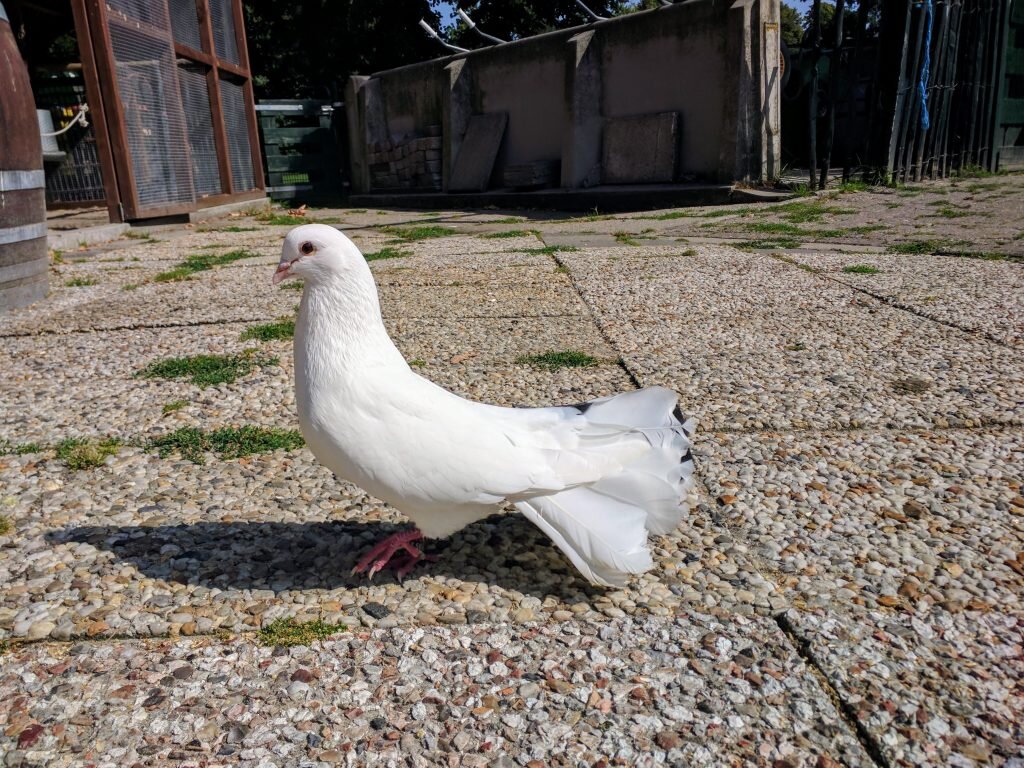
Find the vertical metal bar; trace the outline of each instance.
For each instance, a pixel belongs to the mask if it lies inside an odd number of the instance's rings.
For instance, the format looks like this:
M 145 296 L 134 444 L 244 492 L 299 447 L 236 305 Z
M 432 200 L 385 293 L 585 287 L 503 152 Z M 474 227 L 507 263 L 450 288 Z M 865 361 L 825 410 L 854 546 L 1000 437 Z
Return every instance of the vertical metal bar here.
M 1005 70 L 1007 58 L 1007 48 L 1009 39 L 1010 17 L 1010 2 L 1001 3 L 1001 22 L 997 29 L 1001 30 L 999 37 L 997 67 L 994 81 L 995 97 L 995 106 L 992 123 L 993 129 L 992 148 L 988 170 L 995 172 L 999 170 L 999 164 L 1002 145 L 1002 112 L 1004 104 L 1003 94 L 1006 75 Z
M 854 42 L 848 69 L 850 73 L 851 81 L 847 84 L 846 95 L 846 104 L 847 126 L 843 132 L 846 138 L 845 142 L 843 164 L 843 182 L 849 182 L 852 174 L 852 157 L 853 137 L 856 131 L 855 112 L 855 94 L 860 81 L 860 63 L 864 33 L 867 22 L 868 7 L 870 3 L 864 0 L 858 4 L 857 21 L 854 30 Z
M 103 91 L 100 85 L 96 56 L 93 45 L 93 36 L 90 26 L 85 0 L 72 0 L 71 5 L 74 18 L 75 31 L 81 58 L 86 89 L 86 96 L 91 108 L 89 117 L 93 123 L 101 169 L 101 174 L 105 197 L 105 202 L 111 222 L 118 223 L 122 222 L 121 211 L 121 202 L 109 128 Z
M 110 32 L 105 13 L 106 5 L 99 0 L 84 0 L 93 39 L 93 48 L 97 53 L 97 67 L 111 144 L 111 150 L 116 171 L 116 178 L 119 190 L 120 220 L 141 218 L 137 188 L 129 150 L 125 113 L 118 89 L 118 81 Z
M 221 192 L 231 195 L 235 190 L 232 175 L 229 148 L 224 117 L 224 110 L 219 81 L 219 71 L 217 65 L 219 60 L 212 28 L 212 20 L 208 0 L 197 0 L 200 33 L 203 49 L 212 58 L 213 64 L 206 75 L 214 138 L 218 162 L 218 169 L 221 181 Z
M 820 0 L 814 0 L 812 11 L 812 26 L 811 33 L 813 50 L 812 57 L 812 72 L 808 105 L 809 143 L 809 173 L 810 189 L 815 190 L 817 181 L 817 128 L 818 86 L 819 82 L 818 67 L 821 55 L 821 9 Z
M 255 110 L 255 98 L 252 83 L 252 74 L 247 45 L 242 0 L 231 0 L 235 23 L 236 40 L 240 66 L 245 69 L 246 75 L 243 91 L 250 148 L 254 173 L 253 180 L 256 188 L 261 189 L 265 188 L 265 183 L 257 122 Z
M 906 97 L 906 72 L 907 56 L 909 45 L 909 33 L 911 21 L 912 0 L 906 0 L 906 5 L 903 40 L 896 98 L 891 128 L 887 164 L 887 172 L 894 180 L 897 174 L 896 163 L 897 150 L 899 146 L 900 130 L 902 124 Z
M 920 100 L 918 96 L 918 80 L 920 73 L 924 27 L 924 12 L 922 8 L 917 15 L 915 42 L 911 68 L 909 69 L 910 81 L 907 87 L 907 98 L 902 125 L 901 142 L 899 148 L 899 162 L 904 181 L 911 177 L 911 160 L 916 139 L 920 109 Z
M 825 189 L 831 162 L 834 138 L 836 105 L 839 98 L 839 84 L 843 35 L 843 19 L 845 8 L 845 0 L 836 0 L 834 20 L 835 30 L 834 43 L 830 59 L 829 86 L 829 97 L 828 114 L 820 182 L 820 188 Z

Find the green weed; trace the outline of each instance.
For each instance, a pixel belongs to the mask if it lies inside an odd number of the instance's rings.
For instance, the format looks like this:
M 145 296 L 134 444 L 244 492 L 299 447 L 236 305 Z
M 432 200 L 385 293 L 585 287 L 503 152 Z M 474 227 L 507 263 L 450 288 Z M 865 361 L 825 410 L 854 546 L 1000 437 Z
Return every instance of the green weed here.
M 882 271 L 870 265 L 858 264 L 855 265 L 850 265 L 843 267 L 842 271 L 845 273 L 860 274 L 877 274 Z
M 239 428 L 233 427 L 221 428 L 208 433 L 194 427 L 184 427 L 150 441 L 149 448 L 157 451 L 162 458 L 175 453 L 197 464 L 204 464 L 206 452 L 216 453 L 223 459 L 233 459 L 254 454 L 279 450 L 293 450 L 304 445 L 304 440 L 298 431 L 248 426 Z
M 184 400 L 176 400 L 165 404 L 162 408 L 162 414 L 167 415 L 182 409 L 188 405 L 188 401 Z
M 377 251 L 364 254 L 365 261 L 371 261 L 406 257 L 412 255 L 411 252 L 387 246 Z
M 563 368 L 574 367 L 591 367 L 601 364 L 598 359 L 581 352 L 569 350 L 567 351 L 550 351 L 542 354 L 521 356 L 516 359 L 516 363 L 522 365 L 529 365 L 553 371 Z
M 445 237 L 457 234 L 457 230 L 450 227 L 435 225 L 423 225 L 421 226 L 386 226 L 379 229 L 384 233 L 393 236 L 404 242 L 412 242 L 428 239 Z
M 89 277 L 76 277 L 65 282 L 65 287 L 84 287 L 96 285 L 100 282 L 97 279 Z
M 276 322 L 251 326 L 241 333 L 241 340 L 252 340 L 267 341 L 289 339 L 294 338 L 295 326 L 295 321 L 291 318 L 281 318 Z
M 154 362 L 135 375 L 145 378 L 161 378 L 170 379 L 187 378 L 193 383 L 201 387 L 233 382 L 237 379 L 250 373 L 257 367 L 263 367 L 275 365 L 279 362 L 277 358 L 268 358 L 257 355 L 254 350 L 248 350 L 239 355 L 201 355 L 186 357 L 170 358 Z
M 102 465 L 107 457 L 116 454 L 121 443 L 119 439 L 114 438 L 96 439 L 71 438 L 61 441 L 56 447 L 56 455 L 72 470 L 92 469 Z
M 258 636 L 259 641 L 263 646 L 278 647 L 308 646 L 317 640 L 322 640 L 330 636 L 347 630 L 346 626 L 342 624 L 331 625 L 319 620 L 302 623 L 298 623 L 294 618 L 289 617 L 275 620 L 259 631 Z

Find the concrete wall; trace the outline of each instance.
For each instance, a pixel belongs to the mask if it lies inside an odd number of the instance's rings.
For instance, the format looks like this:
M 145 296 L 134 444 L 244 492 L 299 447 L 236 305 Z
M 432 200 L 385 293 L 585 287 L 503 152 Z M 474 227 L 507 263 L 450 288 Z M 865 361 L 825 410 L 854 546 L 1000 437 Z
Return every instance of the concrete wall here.
M 492 187 L 500 186 L 505 167 L 531 162 L 561 160 L 561 186 L 574 189 L 600 183 L 604 127 L 610 119 L 675 112 L 679 114 L 676 180 L 759 182 L 779 176 L 778 0 L 691 0 L 685 3 L 634 14 L 353 79 L 349 90 L 350 138 L 355 192 L 374 192 L 367 164 L 372 154 L 379 161 L 379 149 L 428 134 L 429 127 L 442 124 L 444 153 L 442 172 L 445 189 L 471 114 L 508 113 L 508 124 L 491 178 Z M 644 152 L 639 142 L 627 152 Z

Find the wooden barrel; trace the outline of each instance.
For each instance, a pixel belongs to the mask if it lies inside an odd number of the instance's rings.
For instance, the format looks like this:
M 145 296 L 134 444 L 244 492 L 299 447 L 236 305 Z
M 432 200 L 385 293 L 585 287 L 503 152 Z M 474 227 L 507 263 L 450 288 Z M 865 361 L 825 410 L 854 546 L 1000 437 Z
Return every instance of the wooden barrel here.
M 6 14 L 0 1 L 0 261 L 0 311 L 27 305 L 46 296 L 48 289 L 48 263 L 44 179 L 41 142 L 34 102 L 27 70 L 22 60 Z

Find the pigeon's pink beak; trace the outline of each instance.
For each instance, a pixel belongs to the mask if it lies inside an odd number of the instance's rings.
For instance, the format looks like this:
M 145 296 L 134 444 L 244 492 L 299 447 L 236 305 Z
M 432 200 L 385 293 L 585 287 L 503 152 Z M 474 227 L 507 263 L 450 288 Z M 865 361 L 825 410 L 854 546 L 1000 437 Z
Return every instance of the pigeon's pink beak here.
M 279 265 L 272 278 L 272 285 L 276 285 L 291 275 L 291 268 L 296 260 L 285 262 L 283 262 Z

